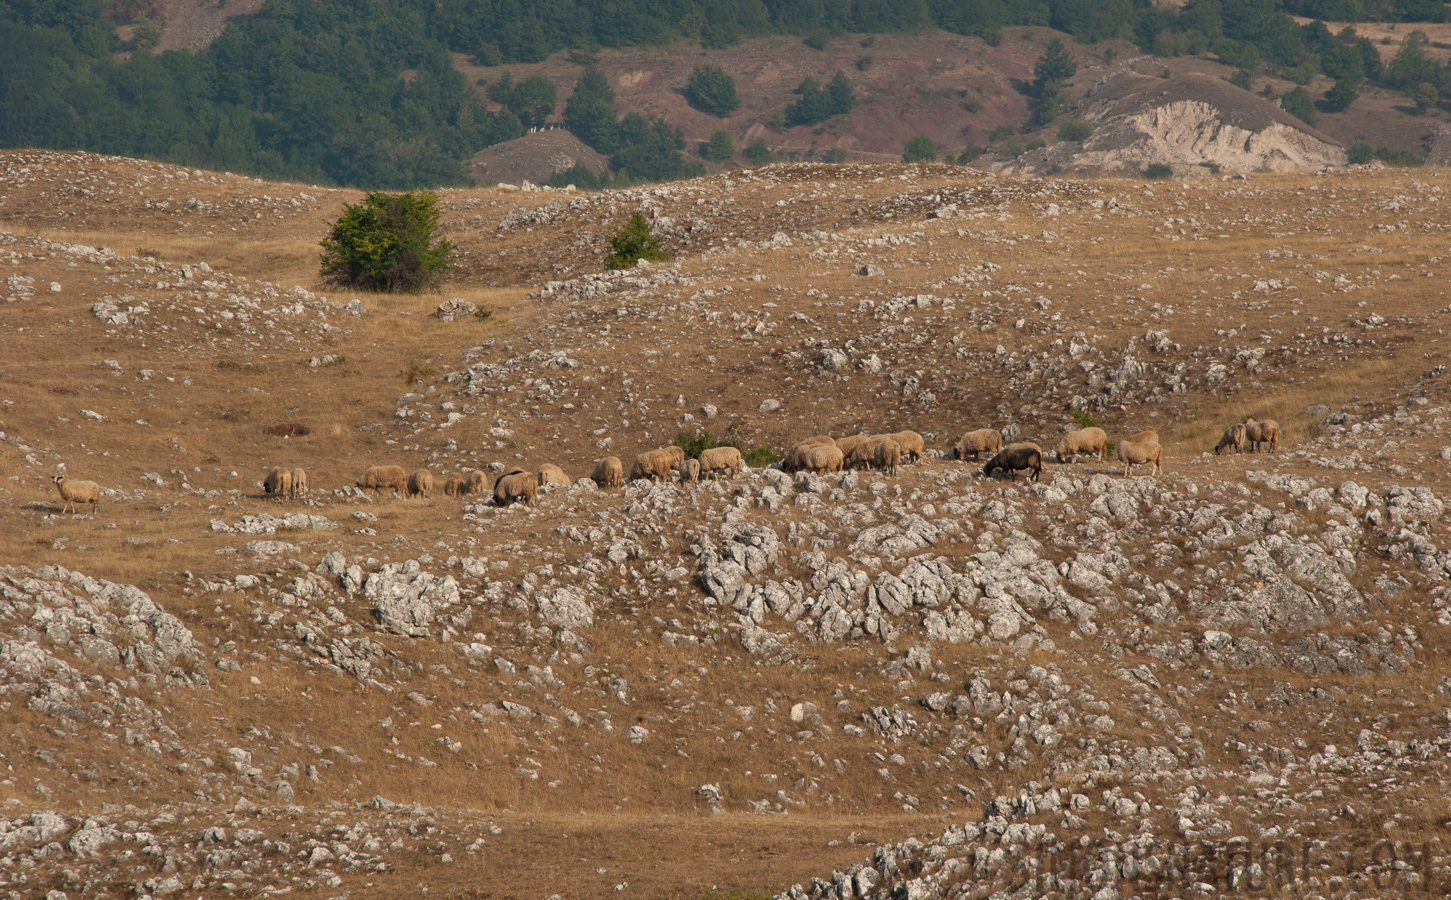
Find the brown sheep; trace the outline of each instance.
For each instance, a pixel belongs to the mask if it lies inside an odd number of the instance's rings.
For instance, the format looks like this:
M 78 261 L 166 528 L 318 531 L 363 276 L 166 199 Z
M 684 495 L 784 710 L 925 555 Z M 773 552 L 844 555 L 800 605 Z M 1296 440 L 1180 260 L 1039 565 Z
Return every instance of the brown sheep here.
M 636 457 L 629 476 L 630 480 L 647 479 L 663 481 L 669 481 L 672 468 L 672 457 L 668 451 L 663 449 L 643 452 Z
M 290 473 L 291 479 L 290 496 L 294 498 L 305 495 L 308 490 L 308 482 L 305 470 L 300 468 L 293 468 Z
M 495 482 L 493 492 L 494 503 L 499 506 L 506 506 L 516 502 L 522 502 L 532 506 L 537 504 L 538 477 L 516 467 L 500 476 Z
M 600 488 L 610 488 L 619 486 L 624 482 L 623 464 L 617 457 L 611 456 L 597 461 L 593 471 L 591 477 Z
M 396 493 L 402 493 L 407 491 L 408 476 L 404 469 L 398 466 L 373 466 L 366 470 L 363 476 L 356 482 L 356 486 L 361 489 L 374 491 L 380 493 L 384 490 L 390 490 Z
M 1232 448 L 1237 453 L 1242 453 L 1246 438 L 1246 430 L 1244 424 L 1236 424 L 1226 429 L 1223 435 L 1214 448 L 1215 455 L 1220 455 L 1221 451 Z
M 872 465 L 876 469 L 895 476 L 902 457 L 902 448 L 895 440 L 887 439 L 874 444 L 872 451 Z
M 442 490 L 445 496 L 454 497 L 460 496 L 463 492 L 464 484 L 464 477 L 458 473 L 450 473 L 445 480 Z
M 1158 436 L 1156 432 L 1152 430 L 1144 430 L 1136 433 L 1125 438 L 1124 441 L 1130 443 L 1137 443 L 1158 442 Z
M 89 503 L 92 508 L 92 516 L 96 514 L 100 493 L 100 487 L 96 482 L 72 480 L 62 475 L 56 475 L 51 478 L 64 502 L 62 513 L 73 510 L 76 504 L 82 504 Z
M 292 490 L 292 475 L 289 469 L 278 467 L 274 467 L 267 472 L 263 482 L 264 493 L 279 499 L 289 496 Z
M 1072 463 L 1079 454 L 1095 456 L 1101 459 L 1107 459 L 1108 436 L 1102 428 L 1088 427 L 1069 432 L 1060 440 L 1056 452 L 1059 463 Z
M 1278 435 L 1279 427 L 1277 422 L 1273 420 L 1256 421 L 1248 418 L 1244 424 L 1245 432 L 1245 438 L 1249 445 L 1251 452 L 1258 452 L 1262 443 L 1270 443 L 1269 451 L 1275 451 L 1278 446 Z
M 995 453 L 1002 449 L 1002 436 L 996 429 L 984 428 L 966 432 L 952 450 L 956 459 L 964 460 L 969 452 L 975 461 L 979 460 L 981 452 Z
M 1019 470 L 1030 470 L 1030 481 L 1038 482 L 1042 468 L 1042 450 L 1037 444 L 1029 442 L 1010 444 L 997 453 L 984 465 L 983 472 L 985 476 L 991 477 L 994 471 L 1001 470 L 1008 473 L 1015 481 Z
M 460 492 L 461 496 L 484 493 L 489 488 L 487 476 L 481 470 L 473 469 L 466 471 L 463 477 L 463 482 Z
M 715 476 L 722 472 L 728 472 L 733 476 L 738 475 L 743 467 L 740 451 L 734 447 L 726 446 L 705 450 L 700 456 L 700 461 L 703 473 Z
M 408 497 L 420 496 L 424 499 L 428 499 L 434 488 L 435 479 L 432 473 L 426 469 L 419 469 L 409 475 L 406 482 L 406 492 Z
M 873 449 L 878 442 L 871 442 L 864 441 L 854 443 L 849 451 L 844 451 L 844 468 L 855 470 L 871 468 L 873 463 Z M 842 449 L 839 444 L 837 449 Z
M 1126 442 L 1119 445 L 1117 449 L 1118 460 L 1124 463 L 1124 476 L 1129 477 L 1131 466 L 1148 464 L 1153 466 L 1151 474 L 1156 476 L 1162 472 L 1162 446 L 1156 442 L 1144 442 L 1138 443 Z
M 793 473 L 807 467 L 805 461 L 807 453 L 813 448 L 823 446 L 836 446 L 836 442 L 828 436 L 814 436 L 796 443 L 787 453 L 782 462 L 782 469 L 787 472 Z
M 870 444 L 875 443 L 870 435 L 859 434 L 842 438 L 835 441 L 836 446 L 840 449 L 845 457 L 850 458 L 853 450 L 863 444 Z
M 685 451 L 680 447 L 672 444 L 662 448 L 660 448 L 670 455 L 672 469 L 676 469 L 683 464 L 686 458 Z
M 559 466 L 546 463 L 539 468 L 537 475 L 538 486 L 542 488 L 548 484 L 557 484 L 566 485 L 570 484 L 569 479 Z
M 818 444 L 810 447 L 805 453 L 801 468 L 817 474 L 828 474 L 842 471 L 844 457 L 839 448 L 833 445 Z
M 909 430 L 887 435 L 899 445 L 902 461 L 921 461 L 925 447 L 925 443 L 921 434 Z
M 699 459 L 687 459 L 679 468 L 681 483 L 694 483 L 699 482 L 701 475 L 701 464 Z

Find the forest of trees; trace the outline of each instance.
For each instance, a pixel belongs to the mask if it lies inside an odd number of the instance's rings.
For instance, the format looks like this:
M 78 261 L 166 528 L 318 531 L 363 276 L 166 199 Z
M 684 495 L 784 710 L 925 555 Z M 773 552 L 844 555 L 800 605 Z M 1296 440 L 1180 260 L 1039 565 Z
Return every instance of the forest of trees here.
M 504 110 L 491 115 L 450 62 L 449 52 L 467 53 L 483 64 L 537 61 L 560 49 L 660 44 L 684 38 L 718 47 L 763 34 L 797 33 L 811 45 L 845 32 L 885 33 L 931 26 L 996 42 L 1005 25 L 1049 25 L 1083 42 L 1122 37 L 1159 56 L 1213 54 L 1249 76 L 1268 69 L 1301 85 L 1322 73 L 1336 84 L 1317 104 L 1328 112 L 1346 108 L 1367 79 L 1402 92 L 1424 110 L 1451 94 L 1451 69 L 1432 60 L 1423 41 L 1410 41 L 1392 63 L 1382 66 L 1375 45 L 1321 24 L 1297 25 L 1289 14 L 1332 20 L 1444 21 L 1449 8 L 1438 0 L 1192 0 L 1177 10 L 1157 9 L 1147 0 L 427 0 L 359 0 L 347 3 L 270 0 L 242 25 L 230 27 L 205 51 L 151 53 L 155 28 L 133 19 L 139 45 L 121 48 L 115 32 L 122 6 L 98 0 L 0 0 L 0 145 L 84 149 L 285 178 L 380 188 L 403 188 L 461 183 L 464 159 L 485 146 L 523 134 L 525 122 L 540 123 L 569 88 L 529 81 L 491 86 Z M 587 143 L 611 156 L 615 174 L 626 181 L 686 177 L 700 166 L 682 156 L 680 133 L 635 113 L 618 120 L 604 78 L 591 76 L 563 103 L 566 124 Z M 792 120 L 813 123 L 850 105 L 850 94 L 804 84 Z M 1039 97 L 1040 119 L 1053 111 Z

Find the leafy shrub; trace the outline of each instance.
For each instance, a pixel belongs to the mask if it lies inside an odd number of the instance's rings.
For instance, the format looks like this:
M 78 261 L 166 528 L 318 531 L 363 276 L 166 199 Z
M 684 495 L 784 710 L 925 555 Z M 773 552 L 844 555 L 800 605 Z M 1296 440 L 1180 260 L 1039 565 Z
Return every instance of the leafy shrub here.
M 936 161 L 937 156 L 936 146 L 931 138 L 924 134 L 919 134 L 910 139 L 905 146 L 902 156 L 903 163 L 930 162 Z
M 959 165 L 967 165 L 977 160 L 983 155 L 985 151 L 982 147 L 969 143 L 956 158 L 955 162 Z
M 1070 120 L 1063 123 L 1059 128 L 1057 134 L 1058 141 L 1081 142 L 1090 137 L 1093 131 L 1093 126 L 1081 120 Z
M 739 423 L 730 426 L 727 430 L 727 437 L 723 440 L 718 441 L 707 432 L 703 431 L 692 434 L 685 432 L 680 432 L 672 443 L 683 450 L 688 457 L 697 458 L 706 450 L 728 446 L 741 450 L 743 463 L 752 468 L 766 467 L 782 458 L 773 448 L 763 446 L 743 449 L 733 436 Z
M 324 280 L 335 285 L 375 291 L 416 293 L 435 286 L 453 266 L 456 246 L 439 235 L 438 196 L 430 191 L 414 191 L 403 194 L 369 193 L 359 204 L 347 204 L 322 243 L 321 274 Z
M 581 163 L 577 162 L 569 168 L 555 171 L 549 178 L 548 183 L 551 187 L 562 188 L 572 184 L 581 189 L 592 190 L 599 189 L 602 185 L 602 179 Z
M 1365 164 L 1375 158 L 1375 148 L 1365 137 L 1357 137 L 1347 149 L 1347 160 L 1349 164 Z
M 744 148 L 744 154 L 749 162 L 753 165 L 763 165 L 769 163 L 772 158 L 772 151 L 763 139 L 758 138 Z
M 851 84 L 839 69 L 826 87 L 822 88 L 814 78 L 806 77 L 795 91 L 799 99 L 785 110 L 785 123 L 789 126 L 814 125 L 833 117 L 850 111 L 855 105 L 855 97 Z
M 515 114 L 521 122 L 532 127 L 541 127 L 554 110 L 558 99 L 557 87 L 548 79 L 541 75 L 534 75 L 516 85 L 512 79 L 512 73 L 506 71 L 501 79 L 487 89 L 488 96 Z
M 1078 428 L 1101 427 L 1101 421 L 1096 417 L 1092 416 L 1080 409 L 1075 408 L 1070 411 L 1070 416 Z
M 1010 138 L 1014 135 L 1014 129 L 1008 125 L 1001 125 L 994 128 L 990 133 L 989 138 L 990 142 L 996 142 Z
M 1309 125 L 1314 125 L 1318 118 L 1314 103 L 1309 93 L 1302 87 L 1297 87 L 1281 97 L 1281 108 L 1292 115 Z
M 845 149 L 841 147 L 832 147 L 825 152 L 822 158 L 824 162 L 833 164 L 845 162 L 847 155 Z
M 735 152 L 735 146 L 730 132 L 723 130 L 717 130 L 712 135 L 709 141 L 703 149 L 703 154 L 707 160 L 714 162 L 722 162 L 731 158 Z
M 708 64 L 694 69 L 688 79 L 685 90 L 685 97 L 692 107 L 698 110 L 720 118 L 726 118 L 740 106 L 734 79 L 720 67 Z
M 669 259 L 668 255 L 662 249 L 660 239 L 653 235 L 650 224 L 642 213 L 636 212 L 612 237 L 610 241 L 612 252 L 605 262 L 610 269 L 621 269 L 633 267 L 641 259 L 655 261 Z
M 870 55 L 865 55 L 860 57 L 856 60 L 855 67 L 860 71 L 867 71 L 873 63 L 873 57 Z
M 1159 180 L 1166 179 L 1172 176 L 1173 172 L 1172 168 L 1168 164 L 1162 163 L 1152 163 L 1143 170 L 1144 177 L 1153 180 Z
M 766 446 L 758 446 L 742 452 L 743 463 L 748 466 L 754 468 L 766 467 L 775 462 L 779 461 L 783 458 L 771 448 Z

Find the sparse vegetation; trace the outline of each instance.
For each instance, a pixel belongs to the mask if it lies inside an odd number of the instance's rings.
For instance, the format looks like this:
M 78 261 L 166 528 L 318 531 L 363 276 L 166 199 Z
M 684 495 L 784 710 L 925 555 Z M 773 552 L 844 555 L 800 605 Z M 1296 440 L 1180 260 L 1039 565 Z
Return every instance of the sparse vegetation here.
M 842 163 L 846 161 L 847 157 L 847 151 L 843 148 L 838 146 L 829 148 L 822 156 L 823 162 L 834 164 Z
M 455 245 L 439 235 L 440 214 L 437 195 L 428 191 L 416 191 L 400 195 L 372 192 L 359 203 L 345 205 L 341 217 L 330 226 L 329 236 L 322 241 L 321 275 L 327 283 L 366 290 L 414 293 L 435 287 L 454 265 Z
M 1155 180 L 1162 180 L 1172 177 L 1173 171 L 1170 165 L 1163 163 L 1152 163 L 1145 167 L 1143 171 L 1143 175 L 1146 179 Z
M 1059 141 L 1080 142 L 1087 140 L 1092 134 L 1094 126 L 1084 121 L 1075 119 L 1064 122 L 1057 131 L 1057 137 Z
M 636 212 L 610 239 L 611 253 L 605 262 L 610 269 L 621 269 L 633 267 L 641 260 L 656 261 L 665 260 L 669 258 L 663 249 L 659 238 L 655 236 L 649 222 L 642 213 Z
M 406 385 L 413 385 L 432 378 L 437 374 L 437 370 L 429 357 L 415 357 L 408 362 L 404 369 L 399 372 L 399 377 Z

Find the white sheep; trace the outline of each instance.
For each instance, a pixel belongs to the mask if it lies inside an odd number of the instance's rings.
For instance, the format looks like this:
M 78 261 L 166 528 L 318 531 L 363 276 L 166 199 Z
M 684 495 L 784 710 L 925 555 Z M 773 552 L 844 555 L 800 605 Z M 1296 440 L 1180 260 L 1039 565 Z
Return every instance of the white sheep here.
M 64 502 L 62 513 L 72 510 L 75 504 L 90 503 L 92 508 L 92 515 L 95 515 L 100 495 L 100 489 L 97 482 L 72 480 L 62 475 L 55 475 L 52 479 L 58 490 Z

